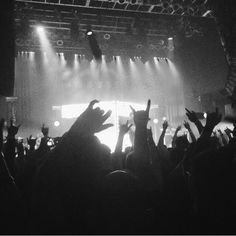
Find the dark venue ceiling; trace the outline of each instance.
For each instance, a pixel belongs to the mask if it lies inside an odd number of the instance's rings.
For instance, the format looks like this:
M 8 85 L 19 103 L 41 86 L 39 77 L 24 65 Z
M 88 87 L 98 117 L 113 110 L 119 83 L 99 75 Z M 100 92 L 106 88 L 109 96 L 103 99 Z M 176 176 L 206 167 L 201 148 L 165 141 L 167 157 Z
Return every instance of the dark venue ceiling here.
M 46 0 L 40 1 L 30 0 L 15 0 L 15 7 L 16 35 L 16 49 L 20 51 L 36 49 L 39 44 L 34 36 L 32 28 L 36 25 L 41 24 L 48 28 L 49 35 L 48 35 L 55 49 L 66 51 L 73 51 L 86 48 L 83 40 L 88 27 L 92 29 L 97 35 L 97 37 L 104 41 L 101 46 L 104 53 L 108 47 L 110 43 L 113 48 L 119 41 L 119 49 L 123 48 L 122 44 L 126 44 L 132 41 L 133 50 L 141 49 L 147 37 L 148 37 L 150 49 L 164 49 L 166 45 L 165 42 L 169 36 L 173 36 L 176 32 L 176 29 L 180 28 L 184 20 L 176 19 L 176 16 L 189 16 L 200 17 L 207 12 L 206 5 L 206 1 L 189 1 L 175 0 L 171 1 L 149 0 L 118 0 L 112 1 L 108 0 L 104 1 L 86 0 Z M 209 11 L 207 17 L 211 16 Z M 164 56 L 163 52 L 160 56 Z
M 141 53 L 142 50 L 147 50 L 145 38 L 148 39 L 149 50 L 148 54 L 152 56 L 152 52 L 158 51 L 158 56 L 166 56 L 166 44 L 168 36 L 173 36 L 181 25 L 186 24 L 186 19 L 195 18 L 212 17 L 216 20 L 230 68 L 228 79 L 223 93 L 232 97 L 236 82 L 236 74 L 235 25 L 235 0 L 229 0 L 226 1 L 222 0 L 217 1 L 213 0 L 106 0 L 102 1 L 98 0 L 15 0 L 15 15 L 16 51 L 36 51 L 39 47 L 39 43 L 33 32 L 33 27 L 38 24 L 44 25 L 48 30 L 48 36 L 56 51 L 84 53 L 88 51 L 85 41 L 85 34 L 88 28 L 92 29 L 100 40 L 101 48 L 104 54 L 122 54 L 122 48 L 129 47 L 130 51 Z M 119 51 L 115 50 L 119 46 Z

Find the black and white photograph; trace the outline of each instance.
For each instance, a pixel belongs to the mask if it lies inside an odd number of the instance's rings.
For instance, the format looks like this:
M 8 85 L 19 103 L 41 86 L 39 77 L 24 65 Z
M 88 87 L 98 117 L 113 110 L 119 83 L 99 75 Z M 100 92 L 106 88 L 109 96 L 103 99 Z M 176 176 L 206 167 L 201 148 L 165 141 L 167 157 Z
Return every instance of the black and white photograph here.
M 236 0 L 2 0 L 0 4 L 0 141 L 0 235 L 236 235 Z

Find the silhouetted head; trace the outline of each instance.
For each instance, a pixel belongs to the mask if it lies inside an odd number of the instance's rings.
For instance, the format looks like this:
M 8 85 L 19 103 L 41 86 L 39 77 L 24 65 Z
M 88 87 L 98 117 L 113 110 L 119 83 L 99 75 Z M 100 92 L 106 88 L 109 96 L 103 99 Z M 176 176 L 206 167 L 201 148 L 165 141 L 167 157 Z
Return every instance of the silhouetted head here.
M 145 197 L 145 193 L 142 188 L 137 177 L 126 171 L 119 170 L 110 173 L 103 178 L 102 185 L 100 220 L 102 220 L 102 225 L 104 232 L 117 234 L 124 233 L 137 233 L 139 228 L 142 227 L 142 222 L 141 218 L 143 217 L 146 202 Z

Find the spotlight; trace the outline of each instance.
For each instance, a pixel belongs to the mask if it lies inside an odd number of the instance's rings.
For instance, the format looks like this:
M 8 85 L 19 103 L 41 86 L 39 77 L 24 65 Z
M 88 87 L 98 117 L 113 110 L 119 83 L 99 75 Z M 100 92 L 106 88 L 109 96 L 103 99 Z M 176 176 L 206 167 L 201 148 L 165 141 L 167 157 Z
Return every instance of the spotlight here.
M 171 40 L 169 41 L 173 40 L 173 37 L 169 37 L 168 40 Z
M 144 56 L 143 55 L 140 59 L 143 64 L 145 64 L 148 60 L 148 58 Z
M 42 26 L 37 26 L 36 29 L 38 33 L 43 33 L 44 31 L 44 27 Z
M 97 62 L 101 62 L 102 58 L 102 52 L 99 46 L 98 42 L 96 38 L 96 36 L 92 31 L 90 27 L 88 25 L 87 30 L 87 37 L 88 35 L 87 40 L 88 40 L 91 51 L 94 57 Z
M 135 60 L 134 56 L 130 56 L 130 61 L 135 62 Z
M 206 117 L 207 119 L 207 113 L 205 111 L 203 115 L 205 119 Z
M 156 118 L 154 118 L 153 121 L 154 124 L 157 124 L 158 123 L 158 119 Z
M 162 120 L 165 121 L 168 119 L 165 117 L 163 117 Z
M 87 33 L 88 36 L 91 36 L 93 33 L 90 29 Z
M 56 127 L 60 126 L 60 122 L 59 121 L 55 121 L 54 124 L 55 128 Z

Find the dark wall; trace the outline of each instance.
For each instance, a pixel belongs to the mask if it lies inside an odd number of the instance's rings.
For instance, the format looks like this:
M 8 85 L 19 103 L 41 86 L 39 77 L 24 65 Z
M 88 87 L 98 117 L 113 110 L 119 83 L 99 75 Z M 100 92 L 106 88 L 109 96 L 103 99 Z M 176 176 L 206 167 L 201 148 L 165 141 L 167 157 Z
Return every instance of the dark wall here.
M 0 40 L 0 50 L 1 54 L 0 63 L 0 95 L 7 96 L 11 96 L 13 95 L 14 83 L 14 57 L 15 53 L 14 46 L 14 10 L 13 12 L 14 6 L 14 0 L 8 0 L 1 3 L 0 14 L 0 27 L 1 31 Z

